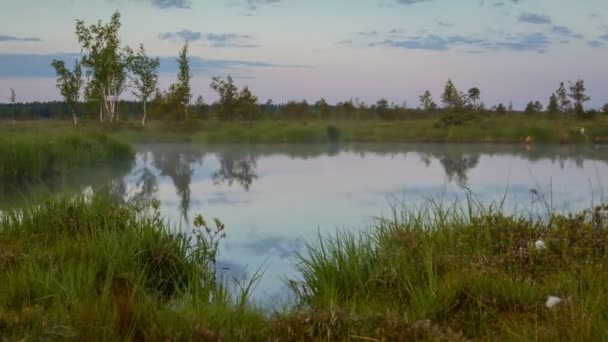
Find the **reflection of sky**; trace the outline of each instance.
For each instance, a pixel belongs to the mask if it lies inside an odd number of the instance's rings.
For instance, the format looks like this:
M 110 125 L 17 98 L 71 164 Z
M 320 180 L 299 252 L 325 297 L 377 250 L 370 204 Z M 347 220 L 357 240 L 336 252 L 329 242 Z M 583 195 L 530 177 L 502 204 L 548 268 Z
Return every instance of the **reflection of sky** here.
M 375 215 L 389 214 L 390 206 L 396 203 L 418 208 L 427 198 L 442 199 L 448 203 L 457 198 L 464 198 L 465 192 L 459 185 L 449 181 L 443 166 L 439 161 L 446 148 L 439 148 L 435 153 L 431 150 L 430 165 L 426 165 L 418 152 L 409 152 L 389 154 L 342 152 L 332 157 L 325 155 L 301 159 L 278 153 L 257 155 L 256 179 L 247 193 L 236 182 L 232 186 L 214 183 L 212 176 L 219 166 L 218 155 L 212 151 L 203 155 L 202 162 L 191 165 L 194 170 L 192 177 L 190 218 L 200 213 L 207 218 L 217 217 L 226 224 L 227 239 L 222 242 L 221 259 L 224 265 L 239 265 L 225 268 L 231 278 L 238 274 L 253 275 L 261 266 L 265 271 L 256 293 L 259 298 L 272 296 L 284 290 L 284 277 L 296 277 L 294 266 L 297 253 L 304 251 L 305 242 L 314 242 L 317 234 L 328 235 L 339 229 L 365 229 Z M 561 166 L 556 157 L 551 155 L 532 161 L 514 154 L 481 154 L 478 164 L 467 172 L 467 187 L 473 192 L 475 199 L 483 203 L 498 202 L 507 193 L 506 209 L 525 213 L 544 210 L 543 206 L 532 198 L 529 189 L 537 188 L 549 198 L 551 193 L 554 207 L 561 210 L 572 210 L 589 206 L 593 196 L 598 202 L 603 184 L 607 184 L 608 164 L 602 161 L 585 160 L 582 166 L 569 159 Z M 180 224 L 179 197 L 171 179 L 160 175 L 149 158 L 147 164 L 158 177 L 158 196 L 164 212 L 174 224 Z M 127 181 L 132 185 L 136 177 L 129 176 Z M 145 162 L 140 157 L 138 168 Z

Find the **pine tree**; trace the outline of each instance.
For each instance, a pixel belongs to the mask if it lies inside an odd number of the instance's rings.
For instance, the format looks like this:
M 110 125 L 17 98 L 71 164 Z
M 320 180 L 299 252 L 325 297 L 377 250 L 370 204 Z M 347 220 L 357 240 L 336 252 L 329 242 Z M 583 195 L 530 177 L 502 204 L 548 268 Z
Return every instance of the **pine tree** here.
M 433 111 L 435 110 L 437 106 L 434 101 L 433 101 L 431 92 L 429 90 L 425 90 L 424 94 L 420 95 L 420 108 L 424 111 L 428 112 Z
M 560 110 L 558 99 L 555 93 L 554 93 L 550 96 L 549 101 L 549 102 L 547 106 L 547 112 L 550 114 L 555 114 L 559 112 Z
M 446 84 L 444 88 L 444 92 L 441 97 L 444 107 L 450 109 L 461 109 L 463 106 L 463 101 L 461 95 L 455 86 L 451 79 L 449 79 Z
M 585 113 L 584 107 L 584 103 L 590 100 L 590 97 L 585 94 L 586 90 L 584 83 L 584 80 L 580 79 L 575 82 L 576 83 L 571 83 L 569 96 L 573 99 L 574 103 L 574 109 L 576 114 L 582 117 Z
M 172 93 L 178 105 L 184 112 L 184 119 L 188 120 L 188 107 L 192 97 L 190 84 L 191 76 L 188 54 L 189 48 L 189 44 L 187 40 L 180 51 L 177 61 L 178 63 L 178 76 L 177 74 L 178 83 L 172 86 Z
M 564 85 L 564 82 L 560 82 L 560 86 L 556 92 L 559 104 L 559 111 L 565 113 L 569 113 L 572 109 L 570 100 L 568 99 L 568 95 L 566 89 Z

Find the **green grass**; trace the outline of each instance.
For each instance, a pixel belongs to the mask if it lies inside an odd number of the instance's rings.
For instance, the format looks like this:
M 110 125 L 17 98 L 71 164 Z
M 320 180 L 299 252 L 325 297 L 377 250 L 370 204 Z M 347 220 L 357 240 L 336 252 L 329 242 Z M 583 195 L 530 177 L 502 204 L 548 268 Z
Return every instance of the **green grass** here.
M 608 308 L 603 304 L 608 298 L 608 225 L 600 210 L 565 216 L 556 214 L 544 219 L 527 219 L 473 206 L 440 207 L 432 203 L 424 210 L 396 212 L 392 218 L 379 219 L 368 231 L 359 235 L 343 233 L 311 243 L 301 256 L 299 279 L 289 282 L 296 296 L 297 306 L 266 314 L 249 302 L 249 285 L 235 294 L 214 279 L 214 261 L 222 232 L 196 218 L 197 229 L 194 235 L 174 233 L 161 217 L 156 202 L 149 206 L 134 202 L 117 205 L 102 194 L 89 198 L 75 197 L 52 201 L 24 210 L 5 211 L 0 218 L 0 332 L 4 339 L 101 340 L 224 340 L 228 341 L 461 340 L 602 340 L 607 338 Z M 551 310 L 543 305 L 550 294 L 565 300 Z M 538 238 L 546 242 L 547 249 L 539 251 L 533 245 Z
M 0 136 L 0 179 L 6 182 L 17 181 L 26 181 L 37 180 L 60 174 L 79 166 L 88 166 L 100 163 L 119 160 L 131 160 L 134 156 L 134 150 L 128 145 L 102 134 L 79 132 L 69 132 L 58 134 L 50 134 L 33 132 L 9 132 Z
M 529 135 L 538 144 L 577 144 L 608 143 L 608 116 L 599 115 L 589 120 L 583 120 L 572 117 L 550 118 L 544 115 L 530 116 L 521 115 L 499 116 L 494 115 L 478 116 L 474 120 L 463 125 L 445 127 L 438 124 L 439 114 L 420 115 L 393 121 L 385 121 L 378 119 L 314 119 L 262 119 L 254 121 L 244 121 L 194 120 L 184 123 L 161 122 L 152 118 L 145 128 L 136 121 L 122 121 L 111 124 L 100 124 L 94 121 L 83 121 L 79 127 L 74 128 L 68 122 L 56 121 L 26 121 L 0 127 L 0 133 L 23 133 L 42 132 L 54 134 L 63 134 L 67 132 L 100 132 L 124 141 L 137 142 L 190 141 L 204 143 L 323 143 L 340 141 L 345 142 L 439 142 L 462 143 L 523 143 Z M 580 133 L 581 127 L 585 127 L 585 136 Z
M 262 317 L 255 309 L 247 307 L 242 299 L 233 297 L 222 285 L 216 284 L 209 256 L 213 249 L 203 232 L 195 242 L 184 234 L 172 234 L 154 207 L 143 207 L 138 204 L 116 205 L 103 196 L 94 196 L 91 200 L 80 197 L 49 202 L 27 210 L 5 212 L 0 219 L 0 275 L 3 280 L 0 286 L 0 334 L 3 339 L 99 340 L 217 340 L 221 337 L 232 340 L 244 338 L 243 331 L 253 332 L 262 328 Z
M 346 336 L 361 336 L 381 340 L 415 339 L 440 340 L 465 338 L 485 340 L 601 340 L 607 339 L 608 308 L 602 304 L 608 296 L 608 289 L 604 286 L 608 280 L 608 221 L 590 213 L 568 216 L 554 215 L 548 220 L 531 220 L 490 211 L 459 207 L 447 208 L 436 207 L 431 209 L 397 214 L 391 219 L 381 219 L 371 231 L 360 236 L 343 233 L 333 238 L 321 238 L 319 242 L 309 246 L 300 263 L 301 281 L 292 283 L 302 308 L 312 308 L 312 314 L 299 317 L 298 321 L 317 330 L 300 329 L 292 337 L 302 334 L 311 338 L 325 336 L 331 339 L 341 339 Z M 561 297 L 565 301 L 549 311 L 544 305 L 548 295 Z M 544 240 L 549 248 L 539 251 L 533 245 L 539 239 Z

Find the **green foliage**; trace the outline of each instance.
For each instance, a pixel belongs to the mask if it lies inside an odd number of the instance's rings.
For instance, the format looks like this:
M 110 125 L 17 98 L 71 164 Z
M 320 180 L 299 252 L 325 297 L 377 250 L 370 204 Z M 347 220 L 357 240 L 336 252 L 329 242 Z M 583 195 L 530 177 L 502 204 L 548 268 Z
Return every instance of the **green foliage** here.
M 560 112 L 567 113 L 572 111 L 572 105 L 570 100 L 569 100 L 567 92 L 565 87 L 564 82 L 560 82 L 560 85 L 556 93 L 559 104 Z
M 0 137 L 0 179 L 7 182 L 16 181 L 38 180 L 80 166 L 89 165 L 116 160 L 133 159 L 134 153 L 131 147 L 101 134 L 70 134 L 55 136 L 43 134 L 21 134 L 5 134 Z
M 52 65 L 58 75 L 57 82 L 57 87 L 59 88 L 60 92 L 63 97 L 65 102 L 70 108 L 72 113 L 74 125 L 77 125 L 77 116 L 75 111 L 75 107 L 77 104 L 80 97 L 81 89 L 83 85 L 82 72 L 81 63 L 77 60 L 75 63 L 73 71 L 67 69 L 64 62 L 59 60 L 53 60 Z
M 127 73 L 126 69 L 127 63 L 127 56 L 123 51 L 118 33 L 121 25 L 119 12 L 115 12 L 109 23 L 104 25 L 101 21 L 87 27 L 82 19 L 76 21 L 76 33 L 83 57 L 80 64 L 85 68 L 88 81 L 85 90 L 85 96 L 88 101 L 98 103 L 100 107 L 100 121 L 119 119 L 117 115 L 117 101 L 126 87 Z
M 337 115 L 340 117 L 345 118 L 352 118 L 354 113 L 356 109 L 354 104 L 353 103 L 352 99 L 350 99 L 350 100 L 342 102 L 337 103 L 336 106 Z M 386 116 L 387 112 L 386 111 L 382 112 L 384 113 L 385 117 L 382 118 L 386 119 L 387 117 Z M 381 108 L 381 112 L 384 109 L 386 108 Z
M 446 84 L 444 88 L 444 92 L 441 98 L 444 108 L 454 110 L 460 110 L 464 105 L 464 100 L 463 102 L 464 95 L 460 93 L 450 78 Z
M 315 108 L 318 108 L 320 117 L 323 118 L 328 118 L 331 114 L 329 105 L 325 99 L 326 98 L 321 98 L 320 100 L 315 103 Z
M 507 110 L 505 106 L 501 103 L 500 103 L 496 106 L 495 110 L 496 114 L 503 115 L 507 113 Z
M 437 107 L 436 103 L 433 101 L 431 91 L 427 90 L 419 97 L 420 101 L 420 109 L 427 112 L 436 111 Z
M 385 99 L 381 99 L 376 102 L 376 103 L 374 108 L 379 117 L 384 120 L 391 120 L 395 119 L 395 115 L 394 111 L 389 105 L 387 100 Z
M 169 92 L 172 101 L 169 101 L 177 105 L 177 110 L 182 111 L 184 116 L 184 120 L 188 120 L 188 107 L 192 97 L 190 84 L 191 76 L 188 53 L 189 49 L 189 44 L 187 40 L 179 53 L 178 60 L 177 58 L 178 68 L 177 83 L 171 85 Z
M 439 119 L 438 123 L 439 127 L 461 126 L 466 125 L 478 119 L 478 115 L 473 112 L 467 111 L 468 112 L 454 111 L 448 110 L 450 111 L 443 111 Z
M 467 94 L 467 103 L 470 108 L 475 110 L 479 110 L 480 104 L 480 98 L 481 92 L 478 87 L 474 87 L 470 89 L 469 90 Z
M 295 101 L 289 101 L 283 106 L 282 111 L 286 117 L 290 118 L 303 119 L 307 113 L 309 107 L 308 103 L 304 100 L 299 102 Z
M 526 105 L 524 113 L 530 115 L 537 113 L 540 113 L 543 109 L 543 105 L 538 101 L 531 101 Z
M 225 80 L 219 77 L 214 77 L 210 86 L 211 89 L 218 93 L 219 98 L 218 102 L 220 110 L 220 117 L 223 119 L 229 119 L 233 118 L 235 110 L 237 100 L 238 96 L 238 88 L 234 84 L 232 77 L 228 75 Z
M 251 120 L 255 118 L 258 110 L 258 100 L 257 96 L 253 95 L 248 86 L 246 86 L 239 92 L 231 76 L 229 74 L 225 80 L 219 77 L 214 77 L 210 86 L 212 90 L 217 91 L 219 98 L 218 103 L 220 111 L 220 118 L 225 120 L 228 119 L 233 119 L 237 117 L 248 120 Z
M 258 99 L 257 96 L 253 95 L 247 86 L 245 86 L 238 95 L 236 103 L 236 112 L 238 116 L 244 119 L 251 120 L 255 118 L 256 116 Z
M 557 96 L 556 96 L 554 92 L 550 97 L 549 100 L 549 102 L 546 109 L 548 113 L 554 115 L 560 112 L 560 108 Z
M 215 272 L 209 255 L 216 253 L 218 244 L 201 234 L 192 239 L 185 234 L 172 234 L 158 211 L 158 203 L 131 202 L 120 206 L 105 195 L 98 193 L 89 198 L 78 197 L 48 202 L 25 210 L 3 212 L 0 218 L 0 273 L 3 281 L 0 287 L 0 325 L 3 338 L 11 340 L 26 339 L 127 340 L 170 340 L 178 337 L 187 340 L 239 340 L 259 335 L 263 328 L 263 317 L 254 309 L 246 306 L 251 285 L 246 285 L 240 293 L 230 294 L 222 283 L 212 281 L 207 277 Z
M 132 92 L 134 96 L 142 102 L 143 106 L 142 126 L 145 125 L 147 114 L 147 102 L 156 91 L 158 83 L 158 69 L 160 65 L 160 61 L 159 58 L 152 58 L 147 55 L 144 47 L 142 43 L 138 52 L 136 53 L 128 49 L 128 67 L 132 74 L 131 77 L 135 90 Z
M 584 80 L 580 79 L 573 83 L 570 84 L 570 91 L 569 95 L 572 99 L 574 103 L 574 110 L 577 116 L 585 117 L 584 103 L 590 100 L 590 97 L 585 94 L 586 90 L 584 83 Z

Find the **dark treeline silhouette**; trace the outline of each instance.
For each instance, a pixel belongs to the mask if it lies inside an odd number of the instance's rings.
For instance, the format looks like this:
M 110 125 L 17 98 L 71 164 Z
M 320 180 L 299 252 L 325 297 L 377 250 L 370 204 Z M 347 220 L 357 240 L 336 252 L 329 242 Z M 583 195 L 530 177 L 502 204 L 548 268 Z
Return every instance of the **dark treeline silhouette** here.
M 29 120 L 47 119 L 60 120 L 72 120 L 72 115 L 71 108 L 66 102 L 60 101 L 52 101 L 50 102 L 38 102 L 7 104 L 0 104 L 0 119 L 7 120 L 13 120 L 14 117 L 17 121 Z M 140 111 L 141 103 L 133 101 L 120 101 L 117 107 L 117 111 L 124 114 L 133 119 L 139 119 L 141 115 Z M 95 119 L 93 104 L 81 102 L 75 105 L 75 111 L 77 116 L 87 118 L 87 114 L 91 113 L 91 119 Z
M 247 115 L 231 115 L 223 112 L 221 105 L 217 103 L 209 104 L 199 101 L 188 105 L 189 118 L 197 120 L 234 120 L 287 119 L 291 120 L 330 119 L 355 119 L 360 120 L 373 119 L 388 120 L 415 119 L 433 117 L 441 118 L 446 125 L 462 123 L 474 119 L 474 114 L 502 116 L 507 115 L 540 115 L 560 117 L 571 117 L 592 118 L 598 115 L 608 115 L 608 104 L 599 111 L 591 109 L 577 115 L 574 111 L 560 112 L 550 112 L 548 107 L 544 107 L 540 101 L 531 101 L 523 111 L 508 109 L 502 103 L 492 108 L 482 108 L 474 111 L 464 108 L 456 110 L 436 107 L 430 111 L 422 108 L 407 108 L 400 105 L 374 105 L 370 106 L 351 100 L 331 105 L 323 102 L 311 104 L 306 101 L 291 101 L 279 104 L 269 103 L 251 105 Z M 19 103 L 14 104 L 0 103 L 0 120 L 15 120 L 19 121 L 47 119 L 58 120 L 72 120 L 72 114 L 70 106 L 62 101 Z M 156 97 L 148 107 L 148 119 L 166 122 L 173 121 L 181 121 L 177 115 L 177 107 L 172 108 L 161 100 Z M 117 103 L 117 113 L 122 113 L 119 120 L 141 120 L 142 102 L 122 100 Z M 75 105 L 75 113 L 80 119 L 97 120 L 97 114 L 92 103 L 80 102 Z

